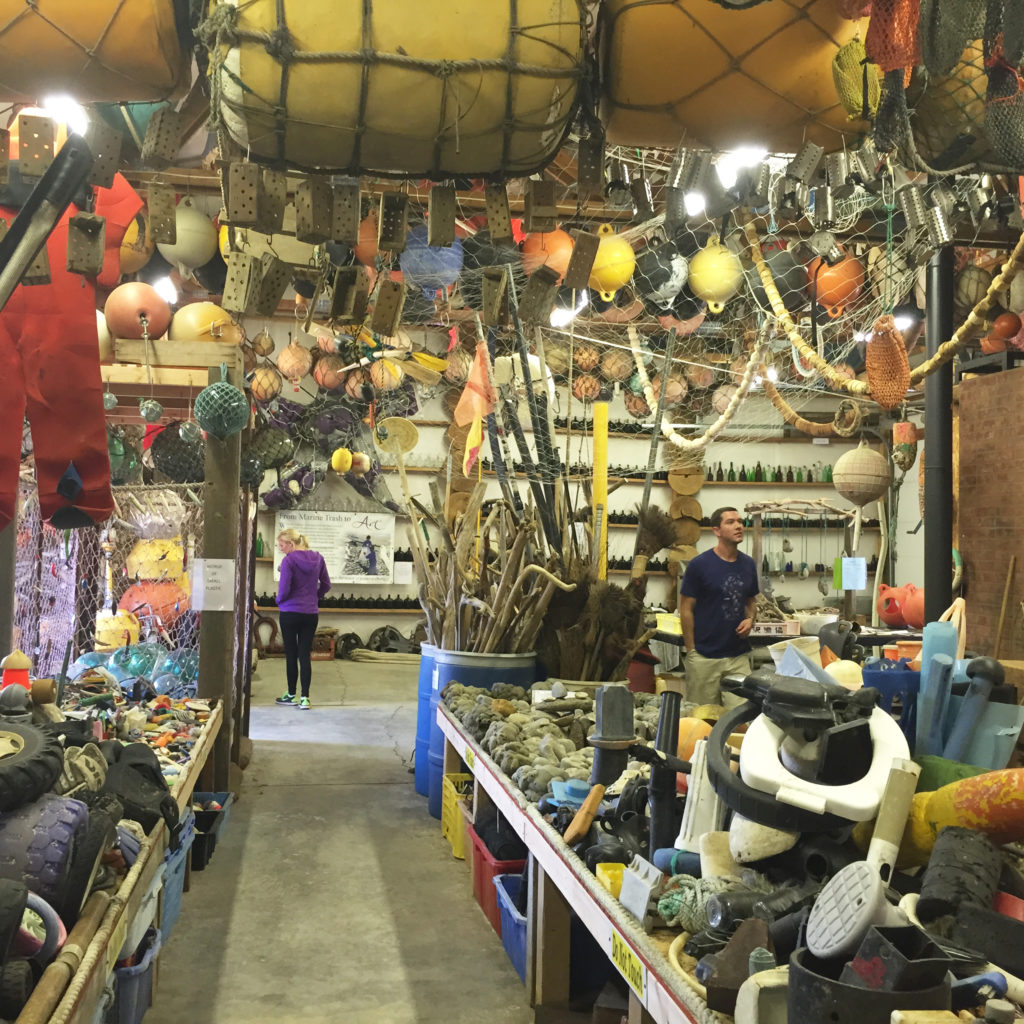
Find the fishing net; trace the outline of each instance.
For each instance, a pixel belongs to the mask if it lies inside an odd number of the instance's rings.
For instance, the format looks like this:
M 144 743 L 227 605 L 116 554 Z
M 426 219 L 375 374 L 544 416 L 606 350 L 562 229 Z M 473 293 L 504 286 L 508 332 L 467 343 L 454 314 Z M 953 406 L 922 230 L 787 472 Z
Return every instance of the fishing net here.
M 929 74 L 933 76 L 947 76 L 951 73 L 970 42 L 981 37 L 985 22 L 986 0 L 921 0 L 919 31 L 922 61 Z
M 199 656 L 199 614 L 191 609 L 191 573 L 194 560 L 202 555 L 204 520 L 201 490 L 174 485 L 114 487 L 115 515 L 98 526 L 69 531 L 59 531 L 40 520 L 38 497 L 32 482 L 21 485 L 17 530 L 14 643 L 30 656 L 36 676 L 45 677 L 59 673 L 67 655 L 70 680 L 90 669 L 100 671 L 108 681 L 131 693 L 138 682 L 143 692 L 185 697 L 196 692 Z
M 885 72 L 908 69 L 920 63 L 921 57 L 918 29 L 920 0 L 873 0 L 870 19 L 865 44 L 868 56 Z

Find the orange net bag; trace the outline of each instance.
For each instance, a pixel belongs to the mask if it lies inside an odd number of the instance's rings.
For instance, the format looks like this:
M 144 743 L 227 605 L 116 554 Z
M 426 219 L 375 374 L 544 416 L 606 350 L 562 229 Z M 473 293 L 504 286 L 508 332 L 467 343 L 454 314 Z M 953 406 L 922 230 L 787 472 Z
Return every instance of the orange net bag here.
M 872 397 L 882 408 L 891 409 L 899 405 L 905 396 L 910 384 L 910 368 L 905 343 L 901 332 L 896 329 L 893 315 L 883 315 L 875 321 L 871 337 L 866 347 L 865 364 Z
M 911 68 L 922 62 L 918 32 L 920 12 L 920 0 L 873 0 L 870 19 L 865 44 L 868 57 L 885 72 Z

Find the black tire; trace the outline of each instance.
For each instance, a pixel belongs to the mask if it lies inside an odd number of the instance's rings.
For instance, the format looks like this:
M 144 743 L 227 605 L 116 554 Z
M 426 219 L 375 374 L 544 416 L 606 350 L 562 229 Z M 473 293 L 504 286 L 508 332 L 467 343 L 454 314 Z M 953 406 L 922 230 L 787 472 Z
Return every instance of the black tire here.
M 749 700 L 728 711 L 718 720 L 707 740 L 706 752 L 708 777 L 716 793 L 729 808 L 749 820 L 783 830 L 802 832 L 824 832 L 850 825 L 848 820 L 833 814 L 819 814 L 778 801 L 773 795 L 753 788 L 746 784 L 739 775 L 731 772 L 728 756 L 725 752 L 728 739 L 739 725 L 754 720 L 761 712 L 761 707 Z
M 69 872 L 76 848 L 88 824 L 89 814 L 87 806 L 79 800 L 44 793 L 35 803 L 0 816 L 0 877 L 23 883 L 53 906 L 63 905 Z
M 12 943 L 20 928 L 27 902 L 28 891 L 24 883 L 0 878 L 0 963 L 6 961 Z M 4 1016 L 1 1011 L 0 1016 Z
M 0 1017 L 6 1020 L 13 1020 L 20 1015 L 32 992 L 35 981 L 30 961 L 23 959 L 7 961 L 0 970 Z
M 0 811 L 9 811 L 31 803 L 54 786 L 63 768 L 63 749 L 57 737 L 35 726 L 0 720 L 0 751 L 6 751 L 0 754 Z
M 69 931 L 74 926 L 102 866 L 102 857 L 115 840 L 117 822 L 120 818 L 120 802 L 107 797 L 105 802 L 116 804 L 118 810 L 116 816 L 100 803 L 94 804 L 90 811 L 89 822 L 81 839 L 77 844 L 65 884 L 64 899 L 55 909 Z

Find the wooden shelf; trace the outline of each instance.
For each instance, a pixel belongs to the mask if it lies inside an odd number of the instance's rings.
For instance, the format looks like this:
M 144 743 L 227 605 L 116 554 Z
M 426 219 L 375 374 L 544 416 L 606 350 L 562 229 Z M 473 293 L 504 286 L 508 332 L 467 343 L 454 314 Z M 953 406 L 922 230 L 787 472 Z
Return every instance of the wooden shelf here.
M 318 609 L 318 614 L 414 614 L 423 615 L 422 608 L 344 608 L 322 607 Z M 280 609 L 276 606 L 257 606 L 256 611 L 278 613 Z

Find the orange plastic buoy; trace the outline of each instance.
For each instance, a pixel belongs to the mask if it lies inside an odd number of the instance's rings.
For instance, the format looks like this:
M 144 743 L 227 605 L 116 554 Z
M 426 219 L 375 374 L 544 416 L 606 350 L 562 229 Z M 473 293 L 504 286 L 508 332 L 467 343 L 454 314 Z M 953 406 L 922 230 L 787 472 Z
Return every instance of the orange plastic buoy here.
M 679 721 L 677 747 L 677 757 L 682 760 L 691 761 L 696 744 L 699 740 L 706 739 L 712 731 L 712 724 L 699 718 L 687 717 L 682 717 Z M 688 787 L 688 776 L 677 773 L 676 786 L 679 793 L 686 794 Z
M 557 272 L 561 283 L 572 255 L 574 244 L 572 237 L 560 228 L 550 232 L 534 232 L 527 235 L 522 244 L 522 254 L 523 268 L 527 274 L 532 274 L 539 266 L 546 265 Z

